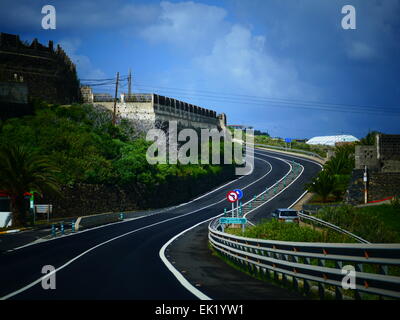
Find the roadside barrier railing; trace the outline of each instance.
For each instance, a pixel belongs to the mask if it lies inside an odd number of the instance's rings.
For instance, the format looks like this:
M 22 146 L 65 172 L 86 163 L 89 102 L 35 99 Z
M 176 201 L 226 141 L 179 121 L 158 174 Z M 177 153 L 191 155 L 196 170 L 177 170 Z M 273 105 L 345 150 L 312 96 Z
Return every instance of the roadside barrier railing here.
M 400 299 L 400 276 L 390 275 L 395 269 L 399 270 L 400 264 L 400 244 L 367 244 L 294 242 L 267 240 L 242 237 L 219 231 L 219 219 L 215 219 L 209 223 L 209 241 L 213 248 L 230 260 L 242 266 L 255 275 L 268 279 L 280 280 L 298 290 L 302 287 L 302 292 L 309 294 L 313 288 L 317 289 L 320 298 L 324 299 L 332 291 L 336 299 L 343 299 L 345 295 L 355 299 L 365 298 L 364 294 Z M 354 284 L 353 288 L 345 290 L 343 282 L 346 276 L 352 276 L 350 285 Z M 354 274 L 348 273 L 343 267 L 354 268 Z

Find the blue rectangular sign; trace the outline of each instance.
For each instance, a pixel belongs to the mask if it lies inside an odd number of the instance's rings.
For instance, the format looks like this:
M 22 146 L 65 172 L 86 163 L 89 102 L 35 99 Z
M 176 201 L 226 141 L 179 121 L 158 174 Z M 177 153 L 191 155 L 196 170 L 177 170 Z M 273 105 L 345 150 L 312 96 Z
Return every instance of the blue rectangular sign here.
M 247 219 L 246 218 L 242 218 L 222 217 L 224 218 L 220 218 L 220 224 L 245 224 L 247 223 Z
M 290 138 L 285 138 L 285 142 L 287 143 L 291 143 L 292 141 L 292 139 Z

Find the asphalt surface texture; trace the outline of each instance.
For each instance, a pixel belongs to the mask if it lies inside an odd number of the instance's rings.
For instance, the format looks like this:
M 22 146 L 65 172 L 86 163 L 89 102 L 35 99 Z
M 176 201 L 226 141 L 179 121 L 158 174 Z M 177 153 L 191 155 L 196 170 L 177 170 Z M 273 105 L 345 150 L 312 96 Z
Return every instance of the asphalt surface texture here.
M 174 300 L 191 300 L 197 298 L 179 282 L 160 258 L 159 252 L 162 246 L 176 235 L 197 224 L 223 213 L 225 207 L 230 208 L 225 198 L 227 191 L 238 188 L 244 191 L 243 203 L 273 184 L 289 171 L 289 165 L 280 159 L 294 160 L 304 166 L 304 172 L 290 187 L 274 199 L 251 214 L 248 218 L 253 222 L 269 217 L 274 208 L 290 206 L 304 191 L 304 184 L 318 173 L 321 167 L 312 161 L 275 152 L 256 150 L 255 155 L 255 167 L 250 175 L 243 176 L 220 188 L 212 190 L 207 194 L 189 202 L 152 215 L 147 215 L 137 219 L 111 224 L 23 247 L 19 249 L 0 253 L 0 298 L 7 299 L 37 300 L 90 299 Z M 187 233 L 176 239 L 170 246 L 177 261 L 182 261 L 182 257 L 177 257 L 177 246 L 179 254 L 187 252 L 186 260 L 198 250 L 203 252 L 206 245 L 206 227 L 202 231 L 192 230 L 201 233 L 188 242 Z M 213 299 L 245 299 L 247 294 L 237 295 L 237 285 L 224 286 L 224 279 L 218 285 L 226 291 L 214 290 L 210 285 L 197 288 Z M 56 290 L 44 290 L 40 279 L 43 275 L 42 268 L 48 264 L 56 268 Z M 295 299 L 296 297 L 278 287 L 268 287 L 264 294 L 265 299 Z M 228 280 L 239 285 L 244 275 L 236 271 L 237 281 L 232 278 Z M 244 282 L 250 285 L 246 292 L 250 292 L 255 282 Z M 203 273 L 204 277 L 211 277 L 212 268 L 207 272 Z M 186 266 L 175 265 L 178 271 Z M 196 241 L 200 246 L 190 248 Z M 259 281 L 259 286 L 266 286 L 263 282 Z M 224 269 L 232 270 L 227 264 Z M 214 280 L 218 281 L 218 276 L 214 275 Z

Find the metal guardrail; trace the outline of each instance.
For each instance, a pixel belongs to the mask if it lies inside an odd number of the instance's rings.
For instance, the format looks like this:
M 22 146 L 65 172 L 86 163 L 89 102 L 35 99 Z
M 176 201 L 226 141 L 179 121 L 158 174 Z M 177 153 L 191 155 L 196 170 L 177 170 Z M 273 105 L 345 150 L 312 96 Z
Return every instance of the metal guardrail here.
M 328 222 L 306 214 L 299 212 L 298 215 L 302 221 L 302 219 L 313 221 L 311 222 L 313 222 L 317 223 L 325 227 L 327 227 L 343 234 L 345 234 L 357 240 L 358 242 L 367 244 L 371 243 L 366 240 L 348 231 Z
M 312 156 L 320 159 L 321 160 L 325 160 L 325 158 L 316 153 L 304 150 L 298 149 L 287 148 L 278 146 L 274 146 L 262 144 L 254 144 L 254 146 L 261 146 L 273 149 L 285 151 L 292 152 L 300 153 Z
M 267 278 L 278 280 L 281 275 L 282 281 L 288 284 L 290 279 L 294 289 L 298 289 L 301 282 L 305 294 L 310 293 L 313 283 L 317 285 L 320 298 L 325 298 L 327 288 L 334 287 L 336 299 L 343 299 L 343 291 L 342 282 L 344 275 L 341 268 L 345 265 L 353 265 L 356 272 L 354 294 L 354 299 L 361 299 L 363 293 L 392 298 L 400 299 L 400 277 L 388 274 L 389 267 L 400 266 L 400 244 L 364 244 L 330 243 L 288 242 L 248 238 L 229 234 L 217 230 L 219 226 L 219 220 L 215 219 L 209 225 L 209 240 L 212 247 L 234 262 L 248 268 L 249 271 Z

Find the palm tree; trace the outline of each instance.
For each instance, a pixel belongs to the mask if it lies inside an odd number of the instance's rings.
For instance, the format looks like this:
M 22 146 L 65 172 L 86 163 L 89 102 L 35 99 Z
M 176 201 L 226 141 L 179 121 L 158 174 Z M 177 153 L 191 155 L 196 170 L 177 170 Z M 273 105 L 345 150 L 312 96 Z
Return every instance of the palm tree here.
M 40 195 L 46 193 L 59 194 L 59 184 L 56 175 L 60 171 L 45 157 L 33 152 L 26 148 L 21 146 L 14 146 L 6 144 L 0 147 L 0 190 L 8 194 L 11 200 L 13 219 L 13 224 L 18 226 L 27 224 L 27 211 L 24 200 L 24 193 L 33 190 Z
M 334 176 L 330 175 L 326 170 L 322 170 L 318 175 L 313 181 L 312 183 L 306 185 L 306 189 L 311 192 L 315 193 L 321 197 L 323 202 L 327 201 L 328 197 L 335 189 L 336 180 Z
M 344 145 L 336 147 L 335 152 L 335 156 L 325 163 L 325 169 L 332 175 L 341 175 L 350 174 L 354 167 L 354 145 Z

